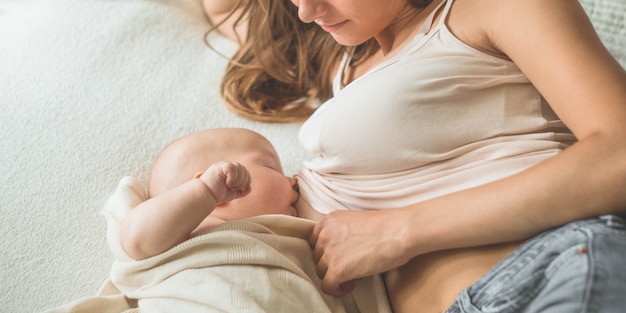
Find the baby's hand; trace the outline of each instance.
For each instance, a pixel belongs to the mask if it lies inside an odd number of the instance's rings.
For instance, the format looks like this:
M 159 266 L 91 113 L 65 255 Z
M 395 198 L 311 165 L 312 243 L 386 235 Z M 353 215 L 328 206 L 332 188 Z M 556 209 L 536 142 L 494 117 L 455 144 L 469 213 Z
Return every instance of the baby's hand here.
M 237 162 L 218 162 L 211 165 L 199 178 L 201 180 L 205 183 L 213 195 L 217 203 L 227 202 L 247 195 L 251 191 L 250 184 L 251 179 L 249 172 L 244 166 Z

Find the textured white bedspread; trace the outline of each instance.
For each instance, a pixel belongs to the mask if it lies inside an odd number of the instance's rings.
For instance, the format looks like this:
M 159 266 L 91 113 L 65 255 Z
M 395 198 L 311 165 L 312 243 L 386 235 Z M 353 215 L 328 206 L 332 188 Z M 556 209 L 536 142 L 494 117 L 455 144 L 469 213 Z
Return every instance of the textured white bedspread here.
M 98 213 L 122 176 L 130 175 L 146 180 L 151 162 L 165 144 L 187 133 L 208 128 L 226 126 L 251 128 L 263 133 L 275 144 L 288 173 L 293 173 L 305 154 L 297 141 L 298 124 L 268 124 L 251 122 L 237 117 L 225 109 L 218 95 L 218 83 L 227 61 L 205 45 L 203 38 L 209 26 L 201 11 L 199 0 L 0 0 L 0 200 L 1 247 L 0 270 L 0 312 L 37 312 L 83 296 L 93 295 L 108 275 L 113 260 L 105 241 L 105 224 Z M 226 53 L 233 50 L 233 43 L 217 37 L 213 44 Z

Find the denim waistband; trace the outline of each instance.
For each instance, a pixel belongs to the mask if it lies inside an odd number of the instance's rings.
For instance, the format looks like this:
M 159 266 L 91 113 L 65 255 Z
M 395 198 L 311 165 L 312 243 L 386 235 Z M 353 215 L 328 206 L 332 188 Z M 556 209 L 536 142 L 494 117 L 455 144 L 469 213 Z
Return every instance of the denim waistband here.
M 483 312 L 511 313 L 528 312 L 549 312 L 548 307 L 554 308 L 556 312 L 626 312 L 626 268 L 623 264 L 626 259 L 626 218 L 614 215 L 606 215 L 595 218 L 576 221 L 555 229 L 544 232 L 530 239 L 459 295 L 456 301 L 445 313 L 468 312 L 478 313 Z

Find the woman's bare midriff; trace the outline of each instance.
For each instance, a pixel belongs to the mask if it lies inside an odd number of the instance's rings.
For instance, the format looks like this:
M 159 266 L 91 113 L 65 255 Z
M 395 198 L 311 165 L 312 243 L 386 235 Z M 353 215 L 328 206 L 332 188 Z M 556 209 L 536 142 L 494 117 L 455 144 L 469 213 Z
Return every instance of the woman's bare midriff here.
M 384 275 L 385 282 L 392 306 L 395 313 L 416 312 L 424 313 L 437 312 L 442 312 L 454 302 L 460 292 L 468 287 L 519 246 L 522 242 L 514 242 L 495 245 L 434 252 L 416 257 L 403 266 Z
M 416 257 L 402 267 L 384 274 L 384 278 L 394 313 L 421 313 L 442 312 L 454 302 L 460 292 L 468 287 L 519 246 L 522 242 L 514 242 L 494 245 L 434 252 Z M 305 201 L 300 198 L 296 204 L 300 217 L 318 221 L 325 215 L 316 211 Z

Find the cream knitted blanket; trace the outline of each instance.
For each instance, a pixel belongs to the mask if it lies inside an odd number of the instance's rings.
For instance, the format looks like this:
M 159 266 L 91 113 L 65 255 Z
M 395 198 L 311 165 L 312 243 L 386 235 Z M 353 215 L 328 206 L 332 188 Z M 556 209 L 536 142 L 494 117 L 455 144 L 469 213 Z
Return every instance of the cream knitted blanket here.
M 107 221 L 107 240 L 115 259 L 110 276 L 96 296 L 79 299 L 47 312 L 101 312 L 105 313 L 134 312 L 284 312 L 288 313 L 307 312 L 390 312 L 384 288 L 379 277 L 371 277 L 357 281 L 355 291 L 350 295 L 340 299 L 323 294 L 319 288 L 320 282 L 315 272 L 315 267 L 307 239 L 314 225 L 312 221 L 281 215 L 267 215 L 239 221 L 228 222 L 209 229 L 205 234 L 188 240 L 161 254 L 144 260 L 134 260 L 127 255 L 119 243 L 119 223 L 131 209 L 146 199 L 144 186 L 136 178 L 124 177 L 102 211 Z

